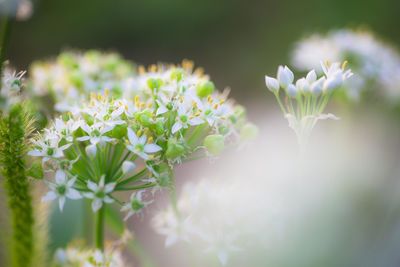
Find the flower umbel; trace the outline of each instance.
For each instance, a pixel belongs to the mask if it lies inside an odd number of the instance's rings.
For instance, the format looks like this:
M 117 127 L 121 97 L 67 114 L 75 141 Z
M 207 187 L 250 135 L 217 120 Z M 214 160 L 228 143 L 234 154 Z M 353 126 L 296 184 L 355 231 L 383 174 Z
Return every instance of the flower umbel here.
M 277 78 L 265 76 L 266 86 L 275 96 L 280 107 L 291 128 L 296 132 L 300 146 L 305 145 L 311 132 L 318 120 L 323 119 L 337 119 L 333 114 L 322 114 L 334 91 L 341 87 L 345 81 L 353 75 L 350 69 L 346 69 L 346 61 L 343 64 L 326 62 L 321 64 L 324 74 L 318 78 L 315 70 L 309 71 L 307 75 L 299 79 L 294 83 L 294 77 L 293 73 L 287 66 L 278 68 Z

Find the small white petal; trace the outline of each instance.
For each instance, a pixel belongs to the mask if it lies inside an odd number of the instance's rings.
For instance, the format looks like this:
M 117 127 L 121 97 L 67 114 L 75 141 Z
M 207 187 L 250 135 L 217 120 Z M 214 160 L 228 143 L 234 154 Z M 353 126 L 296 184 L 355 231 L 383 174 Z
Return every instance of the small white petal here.
M 108 196 L 105 196 L 103 200 L 105 203 L 113 203 L 114 201 L 114 199 Z
M 67 177 L 64 171 L 60 170 L 57 170 L 55 176 L 55 180 L 57 184 L 66 184 L 67 178 Z
M 31 150 L 33 151 L 29 151 L 28 154 L 28 155 L 36 157 L 41 156 L 45 155 L 44 154 L 42 151 L 36 150 Z
M 82 198 L 81 194 L 75 189 L 73 188 L 69 188 L 67 193 L 66 196 L 71 199 L 78 199 Z
M 202 119 L 198 117 L 195 117 L 189 120 L 189 124 L 193 126 L 199 125 L 203 123 L 204 123 L 204 119 L 203 121 Z
M 109 193 L 113 191 L 116 185 L 116 183 L 109 183 L 105 186 L 104 191 L 105 193 Z
M 138 138 L 137 136 L 131 128 L 128 128 L 128 138 L 130 143 L 134 145 L 138 143 Z
M 62 211 L 65 204 L 66 198 L 64 196 L 60 196 L 59 199 L 59 205 L 60 211 Z
M 52 201 L 56 199 L 57 197 L 56 193 L 52 191 L 49 191 L 46 195 L 42 197 L 42 201 L 45 202 Z
M 94 192 L 97 191 L 98 187 L 97 184 L 92 181 L 88 180 L 90 181 L 87 181 L 87 186 L 90 190 Z
M 163 149 L 159 146 L 155 144 L 146 144 L 144 147 L 144 151 L 147 153 L 155 153 Z
M 103 201 L 99 199 L 94 199 L 92 203 L 92 209 L 95 213 L 96 212 L 102 207 L 103 203 Z
M 172 133 L 174 134 L 182 128 L 182 123 L 180 122 L 175 122 L 175 123 L 172 128 Z

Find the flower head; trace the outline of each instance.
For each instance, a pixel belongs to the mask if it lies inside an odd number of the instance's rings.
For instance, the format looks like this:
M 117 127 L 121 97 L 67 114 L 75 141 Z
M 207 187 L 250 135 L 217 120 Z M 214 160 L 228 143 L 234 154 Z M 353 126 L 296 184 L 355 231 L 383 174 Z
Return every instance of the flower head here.
M 42 199 L 44 201 L 52 201 L 58 199 L 59 203 L 59 207 L 62 212 L 66 199 L 66 198 L 75 199 L 79 199 L 83 196 L 73 187 L 76 181 L 76 177 L 68 179 L 67 175 L 63 170 L 58 170 L 55 175 L 55 182 L 50 182 L 48 183 L 50 190 Z

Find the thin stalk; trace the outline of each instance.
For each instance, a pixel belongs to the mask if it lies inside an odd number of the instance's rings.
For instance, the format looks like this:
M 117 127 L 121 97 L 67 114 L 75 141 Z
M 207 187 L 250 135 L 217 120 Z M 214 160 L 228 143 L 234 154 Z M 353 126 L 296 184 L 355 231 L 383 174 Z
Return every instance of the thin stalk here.
M 284 114 L 285 115 L 287 114 L 286 110 L 284 106 L 281 101 L 280 97 L 279 96 L 279 92 L 278 92 L 274 93 L 274 94 L 276 98 L 278 103 L 281 110 Z
M 95 242 L 96 248 L 100 250 L 100 251 L 104 251 L 104 217 L 105 205 L 103 202 L 103 206 L 98 211 L 96 215 L 95 228 Z

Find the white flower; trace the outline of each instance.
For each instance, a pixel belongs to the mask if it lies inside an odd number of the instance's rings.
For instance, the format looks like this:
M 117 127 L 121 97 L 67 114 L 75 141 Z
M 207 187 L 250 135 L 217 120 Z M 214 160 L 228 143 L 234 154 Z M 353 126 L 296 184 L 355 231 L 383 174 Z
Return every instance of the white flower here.
M 57 170 L 55 176 L 55 183 L 49 183 L 50 190 L 42 199 L 42 201 L 52 201 L 58 198 L 60 211 L 61 210 L 62 212 L 66 199 L 66 198 L 75 199 L 80 199 L 81 195 L 77 190 L 73 188 L 74 183 L 75 185 L 76 177 L 74 177 L 68 180 L 67 176 L 65 172 L 61 170 Z
M 36 157 L 43 157 L 42 161 L 45 162 L 49 160 L 50 159 L 59 159 L 63 157 L 64 155 L 63 151 L 70 147 L 71 145 L 70 143 L 59 147 L 60 138 L 57 134 L 53 132 L 47 131 L 45 135 L 46 135 L 44 139 L 41 139 L 33 142 L 36 148 L 37 149 L 31 150 L 28 154 L 28 155 Z
M 75 121 L 71 119 L 66 122 L 61 119 L 56 118 L 54 125 L 56 131 L 69 142 L 73 142 L 73 138 L 72 133 L 79 128 L 82 122 L 80 121 Z
M 142 190 L 132 194 L 131 193 L 130 202 L 126 203 L 121 209 L 122 212 L 127 212 L 126 216 L 125 216 L 124 220 L 128 220 L 132 215 L 140 213 L 146 206 L 152 203 L 152 201 L 145 201 L 143 200 L 143 196 L 144 190 Z
M 176 121 L 172 127 L 172 133 L 174 134 L 183 128 L 185 129 L 189 127 L 190 126 L 195 126 L 204 123 L 204 121 L 200 118 L 198 116 L 194 116 L 191 111 L 193 107 L 188 107 L 182 103 L 178 107 Z
M 272 92 L 278 92 L 280 88 L 279 81 L 277 79 L 270 77 L 266 75 L 265 78 L 265 82 L 268 89 Z
M 289 84 L 286 89 L 289 96 L 294 97 L 298 96 L 297 95 L 298 90 L 295 85 L 291 84 Z
M 99 183 L 97 184 L 92 181 L 87 181 L 87 185 L 88 189 L 92 192 L 86 192 L 82 194 L 87 198 L 92 199 L 93 199 L 92 204 L 92 209 L 95 213 L 96 212 L 102 207 L 103 203 L 111 203 L 115 200 L 108 195 L 113 192 L 116 185 L 116 183 L 114 182 L 105 184 L 105 176 L 103 175 L 100 179 Z
M 102 126 L 98 124 L 94 124 L 90 126 L 86 124 L 82 124 L 81 127 L 88 135 L 77 138 L 78 141 L 89 141 L 93 145 L 102 144 L 113 141 L 113 139 L 107 136 L 105 136 L 106 133 L 112 130 L 112 128 L 110 127 L 102 127 Z
M 157 152 L 163 149 L 159 146 L 153 143 L 149 144 L 145 143 L 147 142 L 147 137 L 144 133 L 141 137 L 138 137 L 134 131 L 132 129 L 128 128 L 128 135 L 129 143 L 126 147 L 126 148 L 142 158 L 142 159 L 147 160 L 149 159 L 149 154 L 152 154 Z
M 301 92 L 305 93 L 310 91 L 310 85 L 306 78 L 301 78 L 296 81 L 296 88 Z
M 286 88 L 292 83 L 294 79 L 294 75 L 292 71 L 286 66 L 279 66 L 277 74 L 277 79 L 279 82 L 281 86 L 281 87 Z

